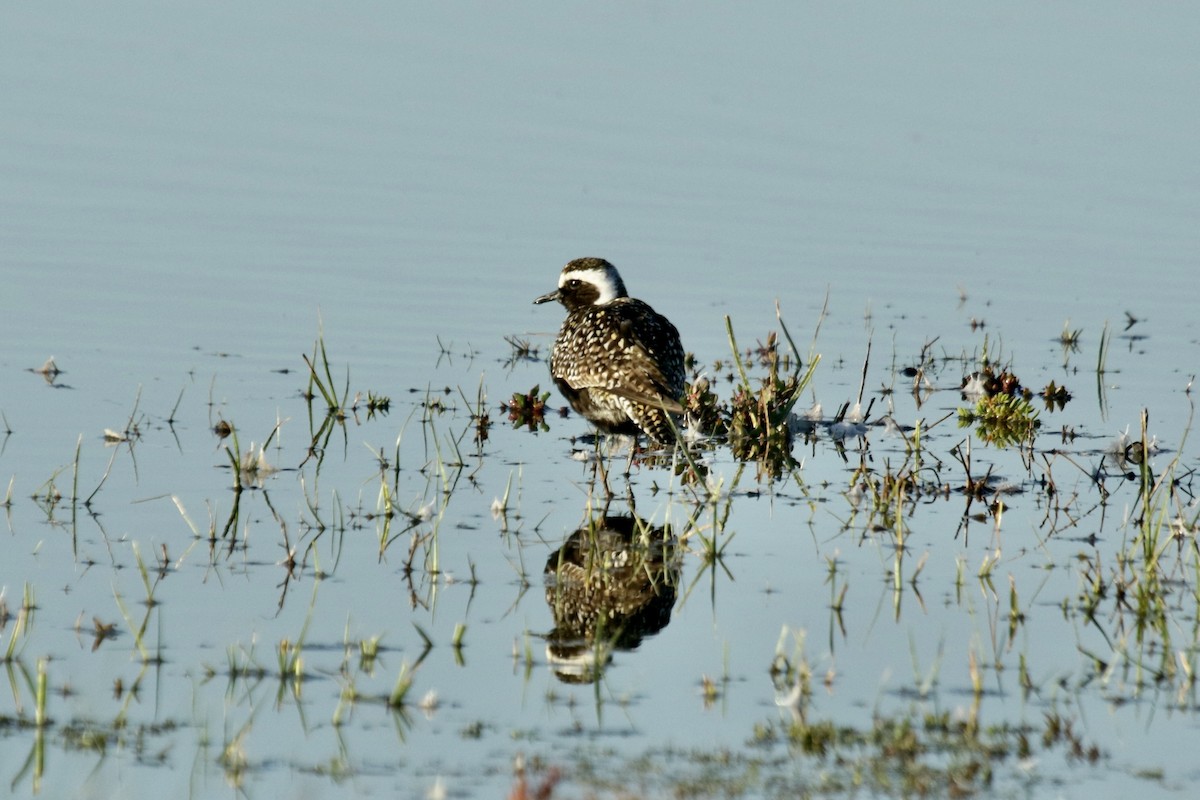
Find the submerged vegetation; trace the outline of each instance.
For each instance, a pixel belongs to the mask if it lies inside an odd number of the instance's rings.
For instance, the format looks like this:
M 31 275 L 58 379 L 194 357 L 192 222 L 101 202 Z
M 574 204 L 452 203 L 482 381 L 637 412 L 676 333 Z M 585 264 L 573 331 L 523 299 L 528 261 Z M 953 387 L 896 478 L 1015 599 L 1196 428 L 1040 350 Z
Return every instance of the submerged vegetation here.
M 726 318 L 728 353 L 691 356 L 677 448 L 654 451 L 616 437 L 584 438 L 586 423 L 554 408 L 537 345 L 509 336 L 500 403 L 490 400 L 487 373 L 470 386 L 413 387 L 404 401 L 373 387 L 356 390 L 351 368 L 332 361 L 323 334 L 290 373 L 304 375 L 287 409 L 257 409 L 208 397 L 206 420 L 179 395 L 168 415 L 147 415 L 139 389 L 131 412 L 101 440 L 110 451 L 98 475 L 83 435 L 63 465 L 31 482 L 12 474 L 3 504 L 15 543 L 36 523 L 54 536 L 35 564 L 64 557 L 84 606 L 72 625 L 44 618 L 52 584 L 8 571 L 0 596 L 0 632 L 12 700 L 0 713 L 0 737 L 27 744 L 29 754 L 9 782 L 40 791 L 51 751 L 131 759 L 140 766 L 171 762 L 184 731 L 195 735 L 199 761 L 241 791 L 253 775 L 279 769 L 335 781 L 379 775 L 381 737 L 402 751 L 427 718 L 450 714 L 458 741 L 499 733 L 518 744 L 509 796 L 549 798 L 576 792 L 617 796 L 964 796 L 1037 786 L 1040 758 L 1109 770 L 1107 746 L 1080 717 L 1089 692 L 1116 706 L 1146 701 L 1194 718 L 1200 653 L 1200 517 L 1188 444 L 1192 404 L 1165 446 L 1152 433 L 1149 411 L 1115 439 L 1070 416 L 1074 393 L 1056 380 L 1029 390 L 984 333 L 977 351 L 937 351 L 937 338 L 879 368 L 870 336 L 851 368 L 820 355 L 821 315 L 803 354 L 777 307 L 774 327 L 747 347 Z M 784 628 L 774 651 L 699 656 L 669 683 L 689 686 L 697 714 L 727 713 L 739 697 L 757 721 L 714 749 L 675 748 L 671 731 L 648 725 L 656 742 L 644 754 L 544 747 L 546 734 L 473 710 L 456 684 L 478 661 L 494 665 L 496 625 L 512 640 L 501 661 L 525 694 L 547 672 L 546 713 L 567 715 L 573 732 L 616 716 L 637 717 L 641 689 L 617 690 L 622 664 L 646 657 L 652 640 L 688 650 L 672 629 L 690 614 L 735 627 Z M 168 483 L 167 494 L 135 499 L 132 515 L 166 512 L 183 537 L 109 530 L 103 512 L 114 470 L 138 480 L 138 452 L 191 422 L 215 453 L 216 479 L 200 489 Z M 333 734 L 328 758 L 272 753 L 263 716 L 293 713 L 303 738 Z M 892 627 L 908 632 L 912 678 L 885 683 L 896 665 L 860 637 Z M 198 653 L 182 609 L 190 591 L 218 609 Z M 752 596 L 764 617 L 727 621 L 723 610 Z M 1095 369 L 1101 404 L 1112 338 L 1105 328 Z M 1065 326 L 1059 340 L 1068 359 L 1082 349 L 1082 332 Z M 351 731 L 376 729 L 383 718 L 390 733 L 357 741 L 370 755 L 355 756 Z M 924 639 L 931 627 L 969 629 L 967 639 Z M 95 699 L 94 665 L 113 696 L 109 709 Z M 166 694 L 197 699 L 147 710 L 146 698 Z M 747 553 L 779 561 L 761 574 L 744 566 Z M 62 630 L 79 640 L 81 656 L 62 655 Z M 62 373 L 52 359 L 35 373 L 50 381 Z M 552 450 L 531 458 L 537 436 Z M 100 592 L 88 581 L 108 569 Z M 841 368 L 854 380 L 825 380 Z

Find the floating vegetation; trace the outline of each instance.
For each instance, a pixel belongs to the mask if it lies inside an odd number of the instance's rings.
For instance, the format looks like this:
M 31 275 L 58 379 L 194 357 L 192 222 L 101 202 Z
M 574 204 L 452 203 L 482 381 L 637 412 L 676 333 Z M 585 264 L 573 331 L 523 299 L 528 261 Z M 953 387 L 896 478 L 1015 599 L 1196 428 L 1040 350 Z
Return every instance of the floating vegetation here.
M 388 396 L 376 394 L 375 392 L 369 390 L 366 400 L 366 406 L 368 413 L 368 419 L 372 418 L 375 414 L 385 415 L 390 411 L 391 405 L 391 400 Z
M 1038 413 L 1025 398 L 1017 395 L 1002 393 L 980 397 L 973 409 L 960 408 L 958 414 L 959 427 L 974 427 L 981 441 L 1001 447 L 1031 445 L 1040 424 Z
M 1059 337 L 1059 343 L 1072 352 L 1078 352 L 1079 346 L 1082 336 L 1082 329 L 1072 329 L 1070 326 L 1070 320 L 1066 320 L 1062 331 Z
M 958 424 L 960 428 L 974 427 L 980 441 L 1000 447 L 1031 447 L 1041 424 L 1038 413 L 1030 403 L 1033 393 L 1022 385 L 1018 377 L 1007 368 L 999 369 L 985 357 L 983 367 L 962 380 L 961 391 L 964 399 L 975 400 L 974 408 L 959 408 L 958 413 Z M 1072 397 L 1065 387 L 1057 386 L 1053 381 L 1039 393 L 1045 401 L 1047 410 L 1063 409 Z
M 1045 403 L 1047 410 L 1052 411 L 1065 409 L 1066 405 L 1072 398 L 1071 393 L 1063 386 L 1056 385 L 1055 381 L 1051 381 L 1047 386 L 1043 388 L 1041 395 Z
M 590 797 L 628 797 L 635 788 L 639 796 L 708 798 L 727 797 L 928 797 L 1023 796 L 1055 781 L 1055 769 L 1102 765 L 1109 756 L 1077 730 L 1077 721 L 1057 711 L 1047 712 L 1038 722 L 1024 725 L 1005 723 L 987 724 L 977 716 L 913 710 L 908 714 L 878 715 L 861 726 L 835 719 L 798 716 L 789 721 L 769 720 L 757 724 L 745 748 L 681 749 L 661 745 L 625 759 L 586 746 L 553 761 L 530 764 L 518 758 L 510 798 L 573 797 L 579 789 Z
M 793 754 L 815 757 L 821 769 L 812 777 L 820 782 L 822 795 L 865 791 L 897 796 L 968 796 L 990 789 L 998 780 L 998 771 L 1007 763 L 1057 755 L 1066 762 L 1094 763 L 1104 756 L 1098 747 L 1082 738 L 1075 730 L 1073 721 L 1055 713 L 1045 715 L 1041 726 L 985 725 L 974 715 L 956 719 L 946 712 L 875 718 L 869 726 L 858 728 L 827 719 L 809 721 L 800 716 L 789 723 L 763 723 L 755 732 L 755 744 L 768 750 L 783 745 Z M 1028 772 L 1023 779 L 1009 777 L 1003 784 L 1034 784 L 1039 780 Z M 1016 768 L 1009 775 L 1022 775 Z
M 514 393 L 507 404 L 502 404 L 500 409 L 502 413 L 507 413 L 509 420 L 514 428 L 524 427 L 531 432 L 539 431 L 546 432 L 550 429 L 544 418 L 546 407 L 546 402 L 550 396 L 550 391 L 541 392 L 539 384 L 535 386 L 526 393 Z

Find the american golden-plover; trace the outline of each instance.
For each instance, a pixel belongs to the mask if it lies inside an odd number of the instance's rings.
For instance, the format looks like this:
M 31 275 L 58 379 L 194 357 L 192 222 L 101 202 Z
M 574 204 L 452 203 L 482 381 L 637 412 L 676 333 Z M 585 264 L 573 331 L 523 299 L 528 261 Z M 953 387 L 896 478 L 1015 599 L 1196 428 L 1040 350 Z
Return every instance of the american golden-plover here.
M 676 327 L 645 302 L 629 297 L 620 275 L 612 264 L 601 258 L 581 258 L 570 261 L 561 272 L 557 290 L 534 299 L 535 304 L 558 300 L 568 312 L 554 345 L 550 361 L 552 379 L 574 409 L 604 433 L 644 434 L 660 444 L 675 441 L 668 415 L 679 416 L 684 412 L 680 404 L 685 382 L 684 353 Z

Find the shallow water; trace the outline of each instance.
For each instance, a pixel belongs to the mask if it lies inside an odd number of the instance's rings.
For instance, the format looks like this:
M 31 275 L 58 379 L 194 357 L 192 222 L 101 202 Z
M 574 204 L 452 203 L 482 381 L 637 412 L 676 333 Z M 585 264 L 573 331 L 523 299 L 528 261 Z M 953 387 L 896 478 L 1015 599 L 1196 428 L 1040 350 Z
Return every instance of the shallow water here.
M 1103 756 L 1094 764 L 1059 747 L 996 762 L 991 794 L 1190 793 L 1198 778 L 1189 750 L 1197 704 L 1185 671 L 1154 682 L 1151 670 L 1197 663 L 1194 528 L 1167 548 L 1171 642 L 1136 635 L 1110 593 L 1092 622 L 1080 611 L 1094 561 L 1108 578 L 1136 537 L 1137 481 L 1122 481 L 1105 451 L 1149 409 L 1156 476 L 1177 459 L 1179 515 L 1193 521 L 1189 386 L 1200 349 L 1192 306 L 1200 198 L 1195 40 L 1200 16 L 1071 5 L 988 10 L 756 8 L 423 7 L 299 12 L 289 6 L 80 6 L 13 9 L 0 37 L 0 64 L 12 113 L 0 115 L 0 274 L 4 274 L 0 481 L 13 485 L 1 575 L 12 700 L 0 705 L 0 768 L 17 796 L 177 795 L 378 793 L 502 796 L 518 755 L 563 769 L 567 796 L 599 786 L 587 766 L 664 794 L 663 775 L 632 772 L 626 761 L 648 750 L 760 752 L 745 745 L 763 723 L 785 720 L 768 672 L 780 641 L 790 658 L 800 631 L 815 690 L 806 716 L 854 728 L 931 713 L 1040 730 L 1056 714 Z M 636 515 L 680 539 L 678 586 L 669 623 L 613 657 L 596 685 L 562 682 L 543 640 L 555 626 L 542 574 L 548 558 L 600 508 L 582 419 L 547 416 L 548 433 L 512 429 L 499 404 L 548 380 L 544 359 L 562 312 L 532 305 L 568 258 L 602 254 L 619 265 L 630 288 L 672 319 L 728 399 L 727 314 L 744 350 L 776 329 L 775 299 L 800 350 L 823 356 L 800 407 L 821 403 L 826 421 L 857 394 L 869 342 L 869 419 L 921 425 L 929 487 L 962 484 L 955 448 L 969 440 L 975 478 L 990 469 L 1010 489 L 1000 518 L 956 490 L 907 504 L 905 554 L 852 487 L 906 464 L 905 439 L 877 425 L 840 447 L 825 430 L 792 450 L 802 469 L 765 481 L 721 444 L 703 452 L 717 500 L 709 504 L 663 467 L 639 465 L 608 511 Z M 1037 391 L 1053 379 L 1075 395 L 1063 412 L 1044 411 L 1033 466 L 957 427 L 958 385 L 986 351 Z M 352 414 L 314 459 L 305 361 L 322 333 L 337 387 L 391 397 L 388 415 Z M 217 421 L 232 421 L 242 451 L 276 433 L 264 456 L 278 470 L 238 496 Z M 914 398 L 903 374 L 933 340 L 932 392 Z M 780 771 L 810 785 L 826 763 L 794 754 Z M 45 658 L 50 724 L 34 725 L 36 671 Z M 407 706 L 394 712 L 381 701 L 415 665 Z M 302 642 L 299 667 L 280 680 L 279 644 Z M 493 425 L 480 445 L 471 414 L 481 390 Z M 513 361 L 506 335 L 530 341 L 538 358 Z M 705 566 L 703 539 L 727 543 L 720 564 Z M 53 355 L 62 372 L 51 384 L 32 371 Z M 1064 326 L 1083 330 L 1077 353 L 1059 344 Z M 106 446 L 102 431 L 130 429 L 134 441 Z M 1105 325 L 1112 338 L 1101 379 L 1095 373 Z M 679 754 L 658 759 L 665 774 L 693 763 Z M 37 605 L 32 620 L 17 621 L 26 588 Z M 363 660 L 359 643 L 377 637 L 379 657 Z M 1105 504 L 1091 475 L 1107 467 Z M 384 488 L 398 513 L 385 524 Z M 1010 599 L 1023 617 L 1010 635 Z M 976 575 L 996 558 L 991 584 Z

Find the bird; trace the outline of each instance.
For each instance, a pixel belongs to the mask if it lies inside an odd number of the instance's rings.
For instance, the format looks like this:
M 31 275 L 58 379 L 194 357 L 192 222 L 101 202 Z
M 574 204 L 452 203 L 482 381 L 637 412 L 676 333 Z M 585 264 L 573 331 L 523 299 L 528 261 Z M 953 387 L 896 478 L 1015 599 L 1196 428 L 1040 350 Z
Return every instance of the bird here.
M 631 514 L 609 514 L 605 511 L 592 517 L 584 526 L 573 532 L 563 545 L 548 557 L 544 570 L 545 595 L 555 626 L 545 637 L 547 658 L 557 677 L 565 683 L 593 682 L 601 676 L 613 650 L 635 650 L 643 640 L 658 634 L 670 621 L 682 572 L 682 550 L 668 526 L 655 526 Z
M 676 326 L 645 302 L 630 297 L 616 268 L 605 259 L 590 257 L 571 260 L 562 268 L 557 289 L 534 299 L 534 305 L 558 300 L 568 312 L 556 339 L 549 362 L 554 383 L 573 408 L 604 434 L 644 434 L 659 445 L 675 441 L 671 418 L 684 414 L 681 402 L 685 379 L 685 355 Z

